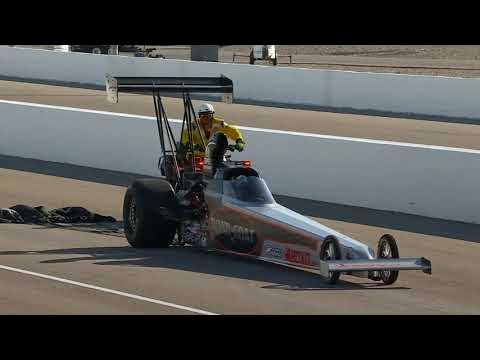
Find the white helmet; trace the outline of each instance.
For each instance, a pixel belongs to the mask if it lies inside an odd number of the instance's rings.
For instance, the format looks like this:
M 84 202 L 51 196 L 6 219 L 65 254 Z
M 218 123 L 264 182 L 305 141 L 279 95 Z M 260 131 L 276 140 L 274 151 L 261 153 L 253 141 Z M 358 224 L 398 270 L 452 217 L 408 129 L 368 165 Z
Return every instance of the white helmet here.
M 212 115 L 215 111 L 214 112 L 214 108 L 211 104 L 207 103 L 204 103 L 199 107 L 198 112 L 199 115 L 205 113 L 212 113 Z

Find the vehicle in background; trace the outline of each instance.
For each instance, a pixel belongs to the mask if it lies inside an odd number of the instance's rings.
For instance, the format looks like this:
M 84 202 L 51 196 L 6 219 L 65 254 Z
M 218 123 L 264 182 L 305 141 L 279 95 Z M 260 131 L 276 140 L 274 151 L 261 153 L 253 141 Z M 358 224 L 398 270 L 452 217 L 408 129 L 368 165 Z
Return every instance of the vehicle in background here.
M 271 61 L 274 66 L 278 65 L 277 64 L 277 54 L 276 50 L 275 45 L 254 45 L 251 51 L 250 56 L 250 64 L 254 64 L 256 60 L 262 60 Z
M 136 57 L 143 57 L 156 58 L 160 58 L 165 59 L 165 56 L 159 52 L 160 51 L 155 48 L 145 48 L 145 46 L 142 50 L 142 48 L 137 48 L 137 50 L 134 55 Z
M 96 54 L 108 54 L 111 45 L 70 45 L 70 51 L 75 52 L 80 52 Z
M 70 49 L 70 45 L 54 45 L 54 46 L 53 50 L 57 52 L 68 52 L 72 51 Z
M 139 47 L 136 45 L 118 45 L 119 47 L 119 51 L 124 52 L 135 52 L 139 50 Z

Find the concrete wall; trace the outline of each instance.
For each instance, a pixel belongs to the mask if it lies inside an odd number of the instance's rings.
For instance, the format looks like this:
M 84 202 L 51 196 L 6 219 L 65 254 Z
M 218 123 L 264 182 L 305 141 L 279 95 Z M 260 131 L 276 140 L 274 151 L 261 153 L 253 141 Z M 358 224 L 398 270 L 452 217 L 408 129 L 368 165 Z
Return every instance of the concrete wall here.
M 346 138 L 243 127 L 243 131 L 249 143 L 245 153 L 235 154 L 234 158 L 250 159 L 266 180 L 273 193 L 336 203 L 394 211 L 473 223 L 480 223 L 480 204 L 477 187 L 480 182 L 480 151 L 472 150 Z M 155 120 L 149 117 L 84 110 L 0 100 L 0 154 L 45 160 L 129 172 L 158 176 L 157 163 L 160 150 Z M 181 123 L 172 120 L 174 131 L 179 132 Z
M 309 69 L 221 63 L 195 62 L 183 60 L 156 59 L 85 54 L 81 53 L 60 53 L 51 51 L 0 46 L 0 75 L 15 77 L 103 85 L 106 72 L 119 76 L 217 76 L 224 74 L 233 80 L 236 100 L 353 109 L 457 117 L 480 119 L 480 108 L 477 97 L 480 92 L 480 79 L 467 79 L 442 77 Z

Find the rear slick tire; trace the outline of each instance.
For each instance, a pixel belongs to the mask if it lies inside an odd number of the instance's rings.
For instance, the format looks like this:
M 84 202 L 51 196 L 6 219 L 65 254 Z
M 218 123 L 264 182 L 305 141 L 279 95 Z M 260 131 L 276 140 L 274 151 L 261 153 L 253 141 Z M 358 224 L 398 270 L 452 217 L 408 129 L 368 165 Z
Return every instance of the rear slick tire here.
M 177 223 L 166 219 L 159 212 L 159 207 L 164 207 L 168 208 L 172 206 L 174 199 L 174 192 L 170 184 L 164 180 L 150 179 L 137 180 L 128 188 L 124 198 L 123 213 L 124 229 L 127 240 L 132 247 L 137 248 L 167 248 L 172 244 L 177 228 Z

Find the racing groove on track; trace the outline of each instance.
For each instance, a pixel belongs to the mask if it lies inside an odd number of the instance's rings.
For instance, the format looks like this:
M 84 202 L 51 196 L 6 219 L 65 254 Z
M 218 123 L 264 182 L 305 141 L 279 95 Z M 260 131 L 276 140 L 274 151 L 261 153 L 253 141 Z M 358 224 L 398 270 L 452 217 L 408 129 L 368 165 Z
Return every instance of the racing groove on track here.
M 130 248 L 121 234 L 121 222 L 114 228 L 80 226 L 67 228 L 0 224 L 0 265 L 48 275 L 221 314 L 307 314 L 348 313 L 361 314 L 480 313 L 480 286 L 477 275 L 480 269 L 477 259 L 480 243 L 476 237 L 480 226 L 415 217 L 292 199 L 280 198 L 282 202 L 327 225 L 374 246 L 382 233 L 391 233 L 399 240 L 401 256 L 425 256 L 433 261 L 433 276 L 415 272 L 403 272 L 394 287 L 385 287 L 369 281 L 345 276 L 336 287 L 329 286 L 318 275 L 278 266 L 224 256 L 198 253 L 189 248 L 152 249 L 148 250 Z M 121 208 L 125 186 L 134 176 L 112 172 L 9 157 L 0 157 L 0 207 L 22 203 L 55 207 L 76 205 L 121 218 Z M 4 285 L 0 290 L 0 314 L 46 313 L 55 314 L 139 314 L 184 314 L 188 312 L 65 284 L 0 270 L 0 280 Z
M 329 135 L 424 144 L 476 149 L 480 149 L 480 126 L 474 125 L 475 121 L 458 119 L 457 123 L 449 122 L 441 122 L 446 119 L 433 118 L 434 121 L 377 116 L 358 115 L 260 106 L 216 103 L 212 102 L 215 106 L 219 117 L 224 118 L 227 122 L 244 126 L 314 133 Z M 141 115 L 154 116 L 152 100 L 149 96 L 121 95 L 121 101 L 117 104 L 108 103 L 105 91 L 26 83 L 10 81 L 0 81 L 0 99 L 80 108 Z M 181 99 L 165 98 L 165 104 L 169 117 L 179 119 L 183 117 L 183 105 Z M 198 105 L 200 101 L 194 101 L 194 105 Z

